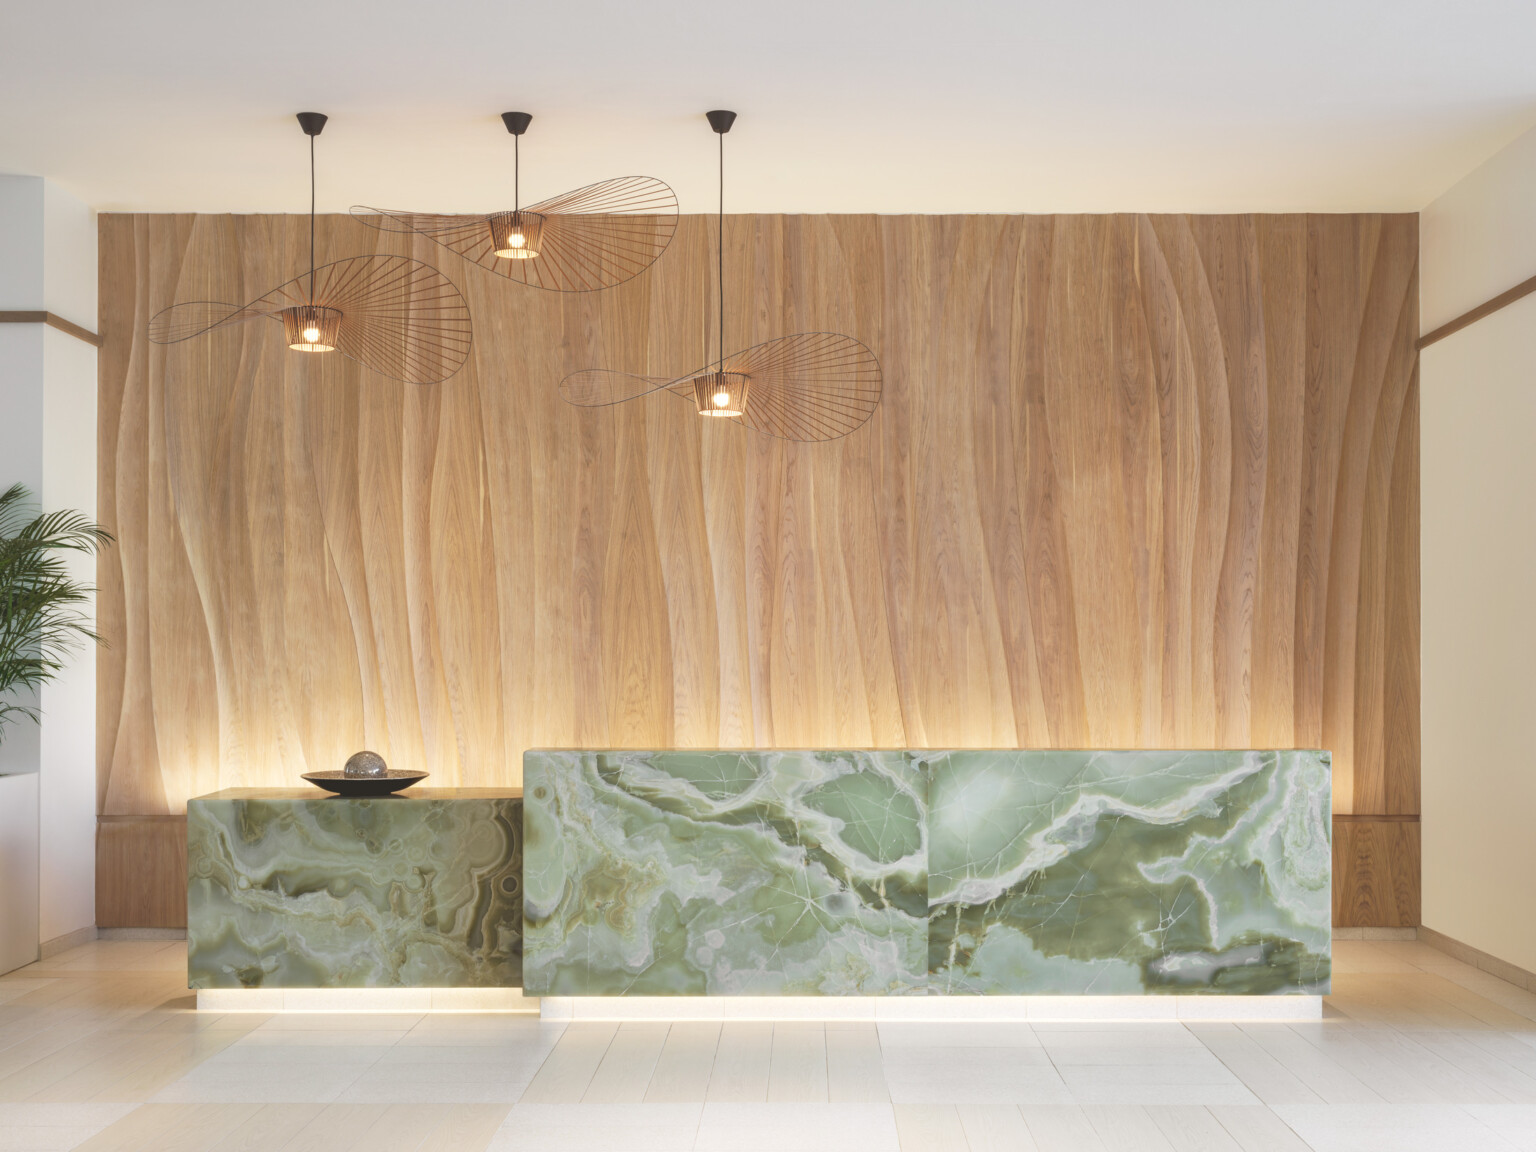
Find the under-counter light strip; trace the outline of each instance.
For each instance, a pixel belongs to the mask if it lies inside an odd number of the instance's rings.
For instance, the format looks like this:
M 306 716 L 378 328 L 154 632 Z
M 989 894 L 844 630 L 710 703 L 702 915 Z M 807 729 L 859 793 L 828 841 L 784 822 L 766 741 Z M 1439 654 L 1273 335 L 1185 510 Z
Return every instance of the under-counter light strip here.
M 730 997 L 708 996 L 650 997 L 546 997 L 538 1000 L 541 1019 L 552 1022 L 677 1021 L 789 1021 L 855 1023 L 1026 1023 L 1243 1021 L 1312 1021 L 1323 1017 L 1321 995 L 1244 996 L 1195 994 L 1139 996 L 1019 996 L 991 995 L 854 997 Z
M 504 1013 L 537 1016 L 540 1004 L 537 998 L 525 998 L 517 988 L 350 988 L 294 989 L 235 988 L 195 990 L 197 1009 L 203 1012 L 394 1014 L 465 1014 Z
M 816 1023 L 1127 1023 L 1211 1021 L 1302 1021 L 1322 1018 L 1323 997 L 1311 995 L 1239 996 L 1186 995 L 1132 996 L 736 997 L 704 996 L 652 997 L 524 997 L 520 989 L 428 988 L 321 989 L 254 989 L 198 989 L 197 1010 L 208 1012 L 391 1014 L 470 1014 L 499 1013 L 535 1016 L 546 1022 L 792 1021 Z

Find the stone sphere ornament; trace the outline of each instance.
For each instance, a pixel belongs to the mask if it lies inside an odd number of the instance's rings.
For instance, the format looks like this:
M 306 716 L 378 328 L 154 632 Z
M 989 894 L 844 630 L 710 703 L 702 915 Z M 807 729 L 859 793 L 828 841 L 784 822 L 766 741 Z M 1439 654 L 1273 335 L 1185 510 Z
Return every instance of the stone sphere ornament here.
M 354 753 L 346 762 L 343 773 L 344 778 L 385 778 L 389 774 L 386 762 L 379 754 L 366 750 Z
M 385 797 L 409 788 L 428 777 L 427 771 L 389 769 L 383 757 L 372 751 L 364 750 L 351 755 L 342 768 L 301 774 L 303 779 L 340 797 L 357 798 L 372 798 Z

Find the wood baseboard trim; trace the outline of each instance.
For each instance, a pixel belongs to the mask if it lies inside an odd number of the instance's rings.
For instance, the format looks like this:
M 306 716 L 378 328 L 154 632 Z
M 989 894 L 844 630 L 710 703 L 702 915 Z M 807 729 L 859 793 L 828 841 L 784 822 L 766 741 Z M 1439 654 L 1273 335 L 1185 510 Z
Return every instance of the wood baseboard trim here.
M 39 323 L 53 328 L 93 346 L 99 348 L 102 343 L 101 337 L 96 333 L 47 311 L 0 311 L 0 323 Z
M 98 939 L 98 931 L 95 925 L 90 925 L 39 943 L 39 959 L 46 960 L 67 951 Z
M 1430 928 L 1420 925 L 1417 937 L 1419 941 L 1507 982 L 1536 994 L 1536 974 Z

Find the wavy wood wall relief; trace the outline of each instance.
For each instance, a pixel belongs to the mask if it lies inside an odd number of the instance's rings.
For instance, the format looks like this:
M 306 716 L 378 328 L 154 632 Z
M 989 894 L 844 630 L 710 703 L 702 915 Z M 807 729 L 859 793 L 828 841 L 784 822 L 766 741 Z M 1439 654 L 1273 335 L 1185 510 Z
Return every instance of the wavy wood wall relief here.
M 557 382 L 594 362 L 643 376 L 709 358 L 697 341 L 709 314 L 709 218 L 683 217 L 672 250 L 643 277 L 595 297 L 516 292 L 450 265 L 474 313 L 478 337 L 464 371 L 437 388 L 401 387 L 333 357 L 293 357 L 248 329 L 214 333 L 194 345 L 150 346 L 143 321 L 173 299 L 241 299 L 240 288 L 276 283 L 301 260 L 307 237 L 297 216 L 102 216 L 101 520 L 120 542 L 101 562 L 99 735 L 102 812 L 115 815 L 179 813 L 187 796 L 229 786 L 289 783 L 367 746 L 446 785 L 517 782 L 523 748 L 542 746 L 1322 747 L 1333 751 L 1339 812 L 1418 812 L 1418 470 L 1415 216 L 729 217 L 727 323 L 744 345 L 803 327 L 848 332 L 875 350 L 885 368 L 885 401 L 859 432 L 830 444 L 789 444 L 700 420 L 668 394 L 592 411 L 564 404 Z M 423 256 L 431 242 L 322 216 L 319 250 Z

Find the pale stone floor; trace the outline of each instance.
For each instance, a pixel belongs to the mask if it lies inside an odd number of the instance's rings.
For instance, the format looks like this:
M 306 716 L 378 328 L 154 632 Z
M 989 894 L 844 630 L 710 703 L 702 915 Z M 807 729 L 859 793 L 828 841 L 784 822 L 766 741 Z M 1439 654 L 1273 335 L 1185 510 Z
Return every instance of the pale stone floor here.
M 434 1152 L 718 1149 L 811 1152 L 1018 1149 L 1070 1152 L 1141 1150 L 1536 1150 L 1536 996 L 1415 942 L 1337 941 L 1335 986 L 1324 1021 L 1304 1024 L 633 1024 L 541 1024 L 536 1017 L 486 1014 L 197 1015 L 184 985 L 183 943 L 103 940 L 0 978 L 0 1152 L 66 1149 L 249 1152 Z

